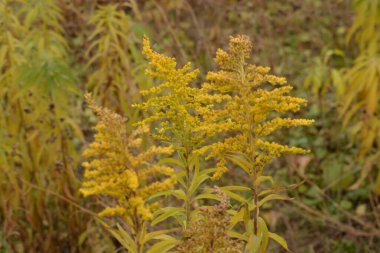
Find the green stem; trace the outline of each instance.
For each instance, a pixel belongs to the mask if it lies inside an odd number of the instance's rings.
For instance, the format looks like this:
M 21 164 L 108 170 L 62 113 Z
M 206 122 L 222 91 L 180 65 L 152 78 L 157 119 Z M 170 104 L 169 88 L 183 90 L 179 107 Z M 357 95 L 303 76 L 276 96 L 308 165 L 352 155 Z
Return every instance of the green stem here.
M 255 158 L 254 157 L 254 138 L 253 133 L 254 127 L 254 123 L 252 119 L 252 115 L 249 112 L 249 104 L 245 104 L 246 108 L 245 109 L 245 116 L 248 121 L 249 126 L 248 141 L 250 148 L 250 150 L 249 150 L 251 162 L 253 162 Z M 254 224 L 254 234 L 257 235 L 258 231 L 259 206 L 258 205 L 258 192 L 256 186 L 252 189 L 252 191 L 254 208 L 253 220 Z M 241 83 L 244 87 L 247 84 L 244 66 L 244 59 L 242 56 L 241 61 L 241 67 L 239 71 L 238 71 L 240 76 L 241 82 Z M 252 182 L 255 182 L 258 176 L 258 172 L 256 167 L 254 168 L 253 169 L 253 178 Z M 246 99 L 247 99 L 250 89 L 247 88 L 242 95 Z
M 186 217 L 186 228 L 187 228 L 190 221 L 191 209 L 191 198 L 189 190 L 190 190 L 191 182 L 191 178 L 190 180 L 191 175 L 190 171 L 188 155 L 186 153 L 185 159 L 186 157 L 186 190 L 186 199 L 185 203 Z
M 254 234 L 257 235 L 258 231 L 258 223 L 259 213 L 258 198 L 257 189 L 255 188 L 253 188 L 253 197 L 254 211 L 253 222 L 254 220 Z M 255 168 L 254 173 L 254 178 L 253 182 L 257 177 L 257 171 Z
M 134 210 L 135 215 L 134 216 L 134 234 L 134 238 L 137 250 L 137 253 L 142 253 L 142 246 L 139 239 L 140 239 L 140 235 L 142 231 L 142 226 L 140 221 L 138 217 L 136 207 Z

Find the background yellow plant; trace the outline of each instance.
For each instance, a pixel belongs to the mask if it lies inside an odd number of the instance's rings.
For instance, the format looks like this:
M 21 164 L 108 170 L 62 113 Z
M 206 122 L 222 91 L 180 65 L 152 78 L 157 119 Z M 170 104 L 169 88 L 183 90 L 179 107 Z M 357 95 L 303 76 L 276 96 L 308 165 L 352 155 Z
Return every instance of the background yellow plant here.
M 136 45 L 137 39 L 133 31 L 134 23 L 125 11 L 126 4 L 114 4 L 110 3 L 102 6 L 98 6 L 97 10 L 93 13 L 89 20 L 88 25 L 92 30 L 88 38 L 88 45 L 86 51 L 86 55 L 88 59 L 87 66 L 90 73 L 87 78 L 86 89 L 93 92 L 95 98 L 99 98 L 103 106 L 107 106 L 111 108 L 115 108 L 117 112 L 126 112 L 130 120 L 137 121 L 136 117 L 137 113 L 133 114 L 130 109 L 131 104 L 142 101 L 138 89 L 140 84 L 142 88 L 149 87 L 150 83 L 149 78 L 144 78 L 142 71 L 143 62 Z
M 378 117 L 379 109 L 379 91 L 380 73 L 378 67 L 380 59 L 378 55 L 379 51 L 379 37 L 378 30 L 380 10 L 380 2 L 376 0 L 374 1 L 365 1 L 354 1 L 354 8 L 356 16 L 355 20 L 346 32 L 345 37 L 346 47 L 351 45 L 356 50 L 346 51 L 342 49 L 330 49 L 325 51 L 322 62 L 320 57 L 316 58 L 316 65 L 313 65 L 308 76 L 305 80 L 305 86 L 312 88 L 313 92 L 325 96 L 330 86 L 334 87 L 337 100 L 335 106 L 342 122 L 342 127 L 347 130 L 347 137 L 355 150 L 355 160 L 363 167 L 357 180 L 351 183 L 350 189 L 358 189 L 360 185 L 364 182 L 376 166 L 380 154 L 374 147 L 378 144 L 379 136 L 380 122 Z M 374 188 L 375 192 L 380 193 L 380 174 L 377 170 L 377 177 Z M 343 61 L 343 66 L 338 62 Z
M 2 0 L 0 4 L 0 26 L 2 31 L 0 35 L 0 93 L 1 97 L 0 130 L 0 161 L 1 174 L 0 187 L 2 214 L 0 219 L 3 221 L 2 234 L 9 239 L 9 247 L 15 252 L 37 252 L 56 251 L 68 241 L 75 241 L 85 229 L 86 219 L 81 223 L 82 215 L 77 213 L 73 214 L 75 208 L 60 198 L 50 198 L 49 190 L 69 200 L 78 196 L 78 181 L 74 171 L 75 160 L 79 157 L 72 139 L 80 140 L 83 136 L 75 121 L 71 119 L 76 108 L 68 94 L 74 94 L 77 80 L 67 63 L 67 43 L 63 36 L 62 15 L 57 1 L 24 1 Z M 74 252 L 81 247 L 74 242 L 69 248 Z M 67 220 L 71 219 L 63 227 L 54 220 Z M 69 232 L 65 237 L 63 231 Z

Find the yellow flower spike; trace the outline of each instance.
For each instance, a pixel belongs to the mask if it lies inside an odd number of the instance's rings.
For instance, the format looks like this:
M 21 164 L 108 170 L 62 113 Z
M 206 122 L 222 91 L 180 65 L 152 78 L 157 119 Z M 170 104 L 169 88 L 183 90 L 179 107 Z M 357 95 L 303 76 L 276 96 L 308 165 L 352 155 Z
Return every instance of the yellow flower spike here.
M 114 207 L 107 207 L 102 211 L 99 214 L 100 217 L 109 217 L 118 216 L 122 216 L 126 213 L 126 209 L 122 207 L 118 206 Z
M 98 195 L 107 196 L 112 201 L 109 206 L 99 213 L 100 216 L 105 217 L 120 216 L 127 222 L 134 222 L 139 219 L 146 220 L 153 219 L 151 207 L 155 202 L 146 203 L 145 200 L 158 191 L 170 189 L 175 183 L 171 178 L 163 179 L 174 171 L 168 167 L 155 165 L 153 161 L 157 155 L 170 155 L 174 150 L 170 147 L 161 147 L 151 146 L 147 151 L 141 151 L 142 140 L 140 136 L 150 130 L 146 126 L 142 126 L 136 129 L 133 133 L 129 133 L 125 125 L 125 119 L 119 115 L 107 109 L 103 108 L 97 106 L 89 94 L 86 94 L 85 98 L 89 106 L 95 113 L 98 117 L 98 123 L 95 128 L 97 132 L 94 140 L 82 154 L 89 159 L 82 164 L 85 169 L 84 176 L 84 181 L 81 188 L 81 193 L 86 196 L 93 195 Z M 130 224 L 132 227 L 137 224 Z M 156 209 L 158 205 L 153 205 Z M 116 207 L 114 204 L 116 200 Z
M 236 56 L 236 58 L 240 57 L 241 58 L 250 58 L 253 46 L 250 39 L 247 35 L 238 35 L 235 37 L 231 36 L 229 42 L 229 51 Z
M 220 161 L 213 179 L 218 179 L 227 171 L 226 167 L 225 156 L 232 153 L 239 153 L 248 159 L 253 169 L 251 173 L 261 173 L 263 167 L 273 159 L 286 153 L 291 154 L 301 154 L 307 152 L 301 148 L 290 147 L 273 142 L 265 141 L 265 138 L 277 130 L 297 126 L 306 126 L 312 124 L 314 120 L 285 118 L 279 116 L 288 112 L 297 112 L 306 104 L 306 100 L 288 95 L 293 87 L 288 85 L 285 78 L 269 74 L 270 68 L 248 64 L 252 49 L 252 44 L 247 36 L 240 35 L 230 38 L 228 52 L 220 49 L 217 51 L 215 61 L 221 70 L 214 72 L 208 72 L 207 81 L 202 88 L 207 91 L 206 105 L 203 110 L 198 110 L 205 123 L 197 129 L 204 132 L 209 136 L 224 135 L 225 137 L 221 140 L 198 149 L 198 154 L 207 154 L 206 159 L 215 158 Z
M 192 70 L 190 62 L 186 64 L 182 68 L 178 67 L 175 58 L 165 56 L 154 51 L 151 47 L 149 39 L 145 37 L 143 43 L 143 53 L 149 61 L 150 68 L 147 71 L 148 75 L 161 81 L 158 85 L 140 93 L 147 97 L 146 102 L 134 106 L 148 113 L 150 115 L 139 123 L 146 124 L 155 122 L 156 127 L 153 131 L 152 136 L 156 139 L 167 142 L 179 147 L 185 147 L 190 148 L 200 144 L 205 138 L 204 133 L 199 133 L 198 128 L 202 123 L 197 115 L 197 111 L 202 109 L 203 97 L 208 94 L 205 89 L 192 88 L 191 84 L 197 77 L 198 73 L 198 69 Z

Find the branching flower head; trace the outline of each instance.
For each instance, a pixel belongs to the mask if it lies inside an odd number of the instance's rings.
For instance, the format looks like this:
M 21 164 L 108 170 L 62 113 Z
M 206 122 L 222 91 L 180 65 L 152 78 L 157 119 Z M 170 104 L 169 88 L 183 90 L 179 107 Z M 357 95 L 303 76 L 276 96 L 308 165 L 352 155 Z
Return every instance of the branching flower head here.
M 161 81 L 160 84 L 147 90 L 141 91 L 142 95 L 149 96 L 146 102 L 135 106 L 151 114 L 141 122 L 141 124 L 154 123 L 157 128 L 153 135 L 156 139 L 174 144 L 179 147 L 192 147 L 198 145 L 204 138 L 204 134 L 193 131 L 197 126 L 201 124 L 199 117 L 197 117 L 197 109 L 200 107 L 202 90 L 189 86 L 196 79 L 199 69 L 191 70 L 191 64 L 187 63 L 183 68 L 177 68 L 176 59 L 162 55 L 156 52 L 151 48 L 150 41 L 144 37 L 143 48 L 143 53 L 150 61 L 150 68 L 146 70 L 150 76 Z
M 302 105 L 306 104 L 306 100 L 288 95 L 293 86 L 286 85 L 286 79 L 269 74 L 269 67 L 256 66 L 246 62 L 250 58 L 252 47 L 251 42 L 247 36 L 230 37 L 228 53 L 220 48 L 217 52 L 215 60 L 220 69 L 216 72 L 208 72 L 207 81 L 202 88 L 210 94 L 207 99 L 210 106 L 205 107 L 202 111 L 202 118 L 207 123 L 197 129 L 204 132 L 208 135 L 224 134 L 225 138 L 223 140 L 201 148 L 199 152 L 208 154 L 208 158 L 214 157 L 219 159 L 217 171 L 213 177 L 218 180 L 226 170 L 226 155 L 233 153 L 239 153 L 250 163 L 249 173 L 257 172 L 261 173 L 262 168 L 274 158 L 286 153 L 295 154 L 307 152 L 301 148 L 291 147 L 268 141 L 268 136 L 278 129 L 304 125 L 309 125 L 314 121 L 303 119 L 282 118 L 281 115 L 287 112 L 298 112 Z
M 121 216 L 126 218 L 131 217 L 137 217 L 143 220 L 148 220 L 152 218 L 152 210 L 157 207 L 157 203 L 147 203 L 147 199 L 154 193 L 171 188 L 175 182 L 175 177 L 170 177 L 166 179 L 161 179 L 165 176 L 170 176 L 173 172 L 172 168 L 160 165 L 156 165 L 152 162 L 157 155 L 170 155 L 173 151 L 171 147 L 162 147 L 152 146 L 148 149 L 144 151 L 140 151 L 142 140 L 140 136 L 149 130 L 145 125 L 137 129 L 131 134 L 129 134 L 125 125 L 125 118 L 105 108 L 98 107 L 87 93 L 86 98 L 90 108 L 95 112 L 99 119 L 98 123 L 95 128 L 97 132 L 94 140 L 84 152 L 84 156 L 90 160 L 82 164 L 85 168 L 84 180 L 81 191 L 85 196 L 92 195 L 100 195 L 112 197 L 116 201 L 117 205 L 104 209 L 99 216 Z

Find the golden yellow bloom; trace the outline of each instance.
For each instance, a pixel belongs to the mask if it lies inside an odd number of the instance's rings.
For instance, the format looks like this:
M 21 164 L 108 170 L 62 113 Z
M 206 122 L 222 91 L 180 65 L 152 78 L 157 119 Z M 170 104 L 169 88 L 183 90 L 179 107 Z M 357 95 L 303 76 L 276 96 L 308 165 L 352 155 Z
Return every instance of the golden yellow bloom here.
M 125 208 L 124 208 L 120 206 L 117 206 L 113 207 L 107 207 L 102 211 L 99 214 L 99 216 L 104 217 L 123 216 L 124 215 L 126 211 Z
M 251 165 L 250 169 L 251 173 L 255 170 L 261 173 L 262 168 L 274 158 L 286 153 L 295 154 L 308 152 L 300 148 L 290 147 L 273 142 L 269 142 L 266 137 L 279 129 L 312 124 L 313 120 L 285 118 L 279 117 L 288 111 L 295 112 L 299 111 L 302 105 L 306 104 L 306 100 L 287 95 L 292 89 L 291 85 L 286 85 L 286 79 L 268 74 L 269 68 L 250 64 L 245 61 L 250 58 L 252 44 L 247 36 L 230 37 L 229 52 L 219 49 L 216 55 L 215 61 L 221 70 L 214 72 L 209 72 L 207 76 L 207 82 L 203 85 L 202 89 L 207 91 L 208 95 L 203 95 L 204 100 L 209 104 L 199 111 L 205 124 L 200 125 L 196 130 L 205 133 L 209 136 L 224 134 L 224 139 L 203 147 L 197 151 L 202 154 L 208 154 L 207 158 L 218 158 L 217 170 L 213 178 L 218 180 L 226 170 L 225 154 L 238 153 L 247 159 Z M 278 84 L 282 86 L 277 88 Z
M 152 218 L 152 207 L 158 208 L 152 203 L 146 203 L 146 199 L 154 193 L 172 188 L 175 182 L 175 178 L 162 179 L 162 176 L 169 176 L 173 174 L 173 169 L 165 166 L 158 166 L 151 162 L 158 155 L 170 155 L 173 151 L 171 147 L 159 147 L 153 146 L 144 152 L 139 149 L 142 141 L 139 136 L 147 132 L 150 129 L 144 126 L 138 128 L 134 133 L 129 134 L 125 125 L 125 119 L 119 115 L 108 110 L 97 106 L 87 93 L 86 98 L 90 108 L 99 116 L 99 121 L 95 128 L 97 132 L 95 136 L 95 139 L 82 154 L 90 160 L 82 164 L 85 168 L 84 179 L 82 186 L 81 191 L 85 196 L 92 195 L 100 195 L 112 197 L 117 203 L 117 205 L 108 207 L 102 211 L 99 215 L 104 216 L 120 216 L 133 217 L 138 219 L 147 220 Z
M 149 116 L 142 121 L 141 124 L 154 123 L 155 129 L 153 135 L 156 139 L 171 143 L 177 147 L 175 148 L 185 147 L 190 149 L 201 142 L 204 138 L 203 133 L 196 132 L 193 130 L 201 124 L 200 119 L 197 115 L 197 110 L 201 107 L 202 91 L 206 95 L 203 90 L 191 87 L 190 84 L 196 79 L 199 69 L 191 70 L 191 66 L 190 62 L 181 68 L 177 68 L 176 59 L 162 55 L 152 50 L 148 39 L 144 37 L 143 46 L 143 54 L 149 59 L 150 68 L 146 72 L 154 78 L 162 82 L 157 85 L 147 90 L 141 91 L 143 95 L 148 97 L 146 102 L 135 106 L 149 113 Z

